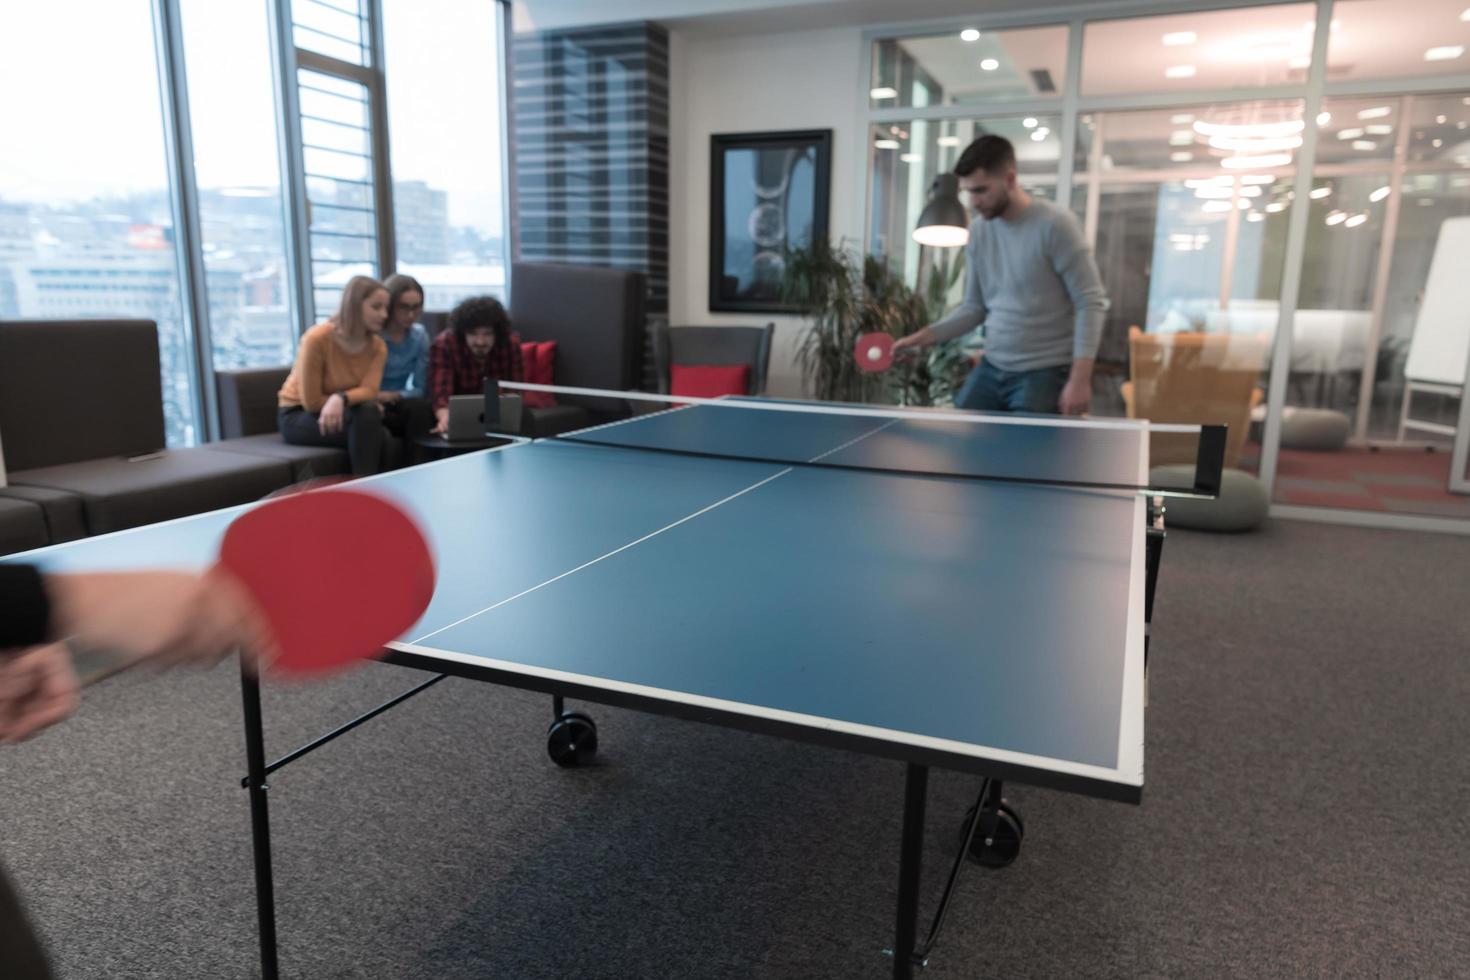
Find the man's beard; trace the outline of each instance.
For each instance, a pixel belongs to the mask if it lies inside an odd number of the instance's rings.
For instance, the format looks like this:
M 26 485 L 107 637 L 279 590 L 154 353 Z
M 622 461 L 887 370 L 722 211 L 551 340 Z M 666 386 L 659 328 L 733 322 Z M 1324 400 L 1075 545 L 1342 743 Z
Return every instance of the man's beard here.
M 1011 200 L 1008 191 L 999 201 L 994 208 L 989 210 L 981 208 L 981 215 L 987 220 L 992 220 L 1004 214 L 1008 210 Z

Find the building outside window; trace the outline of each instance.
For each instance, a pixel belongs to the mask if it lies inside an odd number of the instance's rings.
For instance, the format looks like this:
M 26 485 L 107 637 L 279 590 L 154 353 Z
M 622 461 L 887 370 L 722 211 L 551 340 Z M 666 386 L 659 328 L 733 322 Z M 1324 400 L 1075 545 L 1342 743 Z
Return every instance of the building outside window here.
M 25 4 L 7 12 L 11 37 L 22 38 L 0 62 L 0 90 L 28 95 L 7 100 L 7 142 L 0 156 L 0 319 L 139 318 L 158 324 L 166 434 L 169 446 L 186 446 L 199 440 L 202 429 L 196 408 L 195 378 L 181 300 L 150 8 L 148 0 L 91 0 L 69 5 Z M 76 63 L 89 66 L 85 74 L 67 69 Z M 75 29 L 79 16 L 87 19 L 87 31 Z M 25 134 L 44 134 L 44 138 L 19 138 Z

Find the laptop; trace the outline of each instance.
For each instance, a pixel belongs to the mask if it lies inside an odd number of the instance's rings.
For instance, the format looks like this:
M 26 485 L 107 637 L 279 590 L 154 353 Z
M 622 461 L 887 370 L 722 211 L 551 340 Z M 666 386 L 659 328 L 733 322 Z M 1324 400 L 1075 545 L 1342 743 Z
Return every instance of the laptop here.
M 482 439 L 489 433 L 517 434 L 521 426 L 522 398 L 518 395 L 465 395 L 450 397 L 446 436 L 448 441 L 475 440 Z M 486 409 L 489 405 L 495 406 L 487 421 Z

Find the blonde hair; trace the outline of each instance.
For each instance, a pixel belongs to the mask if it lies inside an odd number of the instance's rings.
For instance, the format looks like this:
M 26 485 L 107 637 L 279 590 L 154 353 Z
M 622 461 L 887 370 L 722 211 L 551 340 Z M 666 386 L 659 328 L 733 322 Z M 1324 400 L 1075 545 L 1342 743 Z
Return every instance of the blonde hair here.
M 375 292 L 386 288 L 380 281 L 369 276 L 358 275 L 352 277 L 344 288 L 338 310 L 331 320 L 349 337 L 360 336 L 368 332 L 360 311 L 365 301 Z

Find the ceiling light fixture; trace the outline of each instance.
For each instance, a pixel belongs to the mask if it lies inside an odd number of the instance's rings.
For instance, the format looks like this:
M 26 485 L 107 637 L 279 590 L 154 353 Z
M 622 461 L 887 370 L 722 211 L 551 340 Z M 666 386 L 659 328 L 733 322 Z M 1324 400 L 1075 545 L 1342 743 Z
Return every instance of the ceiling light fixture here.
M 1377 106 L 1361 110 L 1356 114 L 1359 120 L 1367 120 L 1387 117 L 1392 115 L 1393 109 L 1389 106 Z
M 1286 202 L 1282 201 L 1275 201 L 1265 205 L 1265 211 L 1271 213 L 1278 213 L 1286 209 Z
M 894 150 L 899 149 L 901 145 L 899 141 L 890 139 L 879 139 L 874 142 L 875 148 L 885 150 Z
M 1328 125 L 1332 119 L 1330 112 L 1324 111 L 1318 114 L 1316 118 L 1317 125 L 1320 127 L 1324 127 Z
M 891 87 L 883 86 L 870 89 L 870 98 L 874 100 L 880 100 L 896 98 L 897 94 L 897 90 Z
M 1311 60 L 1310 56 L 1302 56 L 1290 58 L 1287 63 L 1288 68 L 1300 70 L 1310 68 L 1311 64 Z
M 1463 45 L 1436 46 L 1425 51 L 1424 61 L 1442 61 L 1459 59 L 1466 51 Z
M 981 69 L 985 71 L 996 71 L 999 67 L 999 61 L 993 58 L 986 58 L 980 62 Z
M 1346 219 L 1344 223 L 1345 227 L 1356 227 L 1366 222 L 1368 217 L 1367 213 L 1358 213 Z
M 1370 135 L 1379 135 L 1379 136 L 1392 134 L 1393 130 L 1392 126 L 1388 124 L 1371 124 L 1363 128 L 1365 132 Z
M 1301 120 L 1288 120 L 1283 122 L 1246 124 L 1230 124 L 1196 121 L 1193 125 L 1194 131 L 1204 136 L 1220 136 L 1240 138 L 1272 138 L 1300 134 L 1306 126 Z
M 937 145 L 945 147 L 954 147 L 959 145 L 960 141 L 959 137 L 951 135 L 939 136 L 936 141 Z
M 967 28 L 960 31 L 960 39 L 965 42 L 970 43 L 977 42 L 981 36 L 979 29 Z
M 1178 151 L 1171 153 L 1170 158 L 1172 162 L 1180 163 L 1189 162 L 1194 159 L 1194 155 L 1187 151 Z
M 1309 192 L 1310 199 L 1319 200 L 1328 197 L 1332 192 L 1330 185 L 1316 188 Z
M 1334 226 L 1343 222 L 1347 219 L 1347 214 L 1339 210 L 1334 210 L 1326 216 L 1325 221 L 1326 225 L 1330 226 Z
M 1231 157 L 1221 160 L 1221 166 L 1231 169 L 1263 169 L 1289 165 L 1292 161 L 1292 155 L 1288 153 L 1277 153 L 1275 154 L 1249 155 Z
M 1173 114 L 1170 118 L 1170 123 L 1174 125 L 1187 125 L 1194 121 L 1194 115 L 1190 113 Z
M 1447 122 L 1447 116 L 1443 114 L 1436 115 L 1436 124 L 1441 125 L 1445 125 Z
M 1295 149 L 1302 145 L 1303 139 L 1299 136 L 1257 139 L 1214 136 L 1209 139 L 1209 145 L 1218 149 L 1249 153 L 1267 153 Z
M 1236 200 L 1236 206 L 1238 210 L 1245 210 L 1251 208 L 1251 202 L 1245 198 L 1240 198 Z
M 1389 196 L 1391 192 L 1391 186 L 1384 186 L 1376 189 L 1369 194 L 1369 201 L 1375 203 L 1381 201 Z
M 1171 133 L 1169 141 L 1170 145 L 1177 146 L 1184 146 L 1191 145 L 1194 141 L 1194 136 L 1189 130 L 1177 130 Z
M 1173 79 L 1181 79 L 1194 77 L 1196 73 L 1196 66 L 1189 64 L 1183 65 L 1175 65 L 1166 68 L 1164 74 L 1166 78 Z
M 1022 120 L 1023 127 L 1030 129 L 1035 128 L 1038 124 L 1038 120 L 1034 117 L 1027 117 Z
M 1049 130 L 1043 127 L 1044 128 L 1039 128 L 1031 132 L 1030 137 L 1032 141 L 1040 142 L 1046 139 L 1049 134 Z
M 1459 19 L 1463 22 L 1470 23 L 1470 7 L 1468 7 L 1460 13 Z
M 1337 138 L 1343 141 L 1361 138 L 1365 132 L 1364 128 L 1358 127 L 1339 130 L 1337 134 Z
M 903 162 L 908 163 L 916 163 L 922 161 L 922 155 L 918 153 L 914 153 L 909 153 L 901 154 L 899 159 Z
M 1242 185 L 1266 185 L 1274 183 L 1276 177 L 1269 175 L 1242 175 L 1238 179 Z
M 1258 185 L 1248 185 L 1242 187 L 1239 192 L 1240 196 L 1244 198 L 1252 198 L 1262 196 L 1262 188 Z
M 1168 46 L 1181 46 L 1193 44 L 1199 39 L 1195 31 L 1178 31 L 1164 34 L 1162 38 L 1163 45 Z
M 1208 200 L 1202 205 L 1201 210 L 1207 212 L 1216 213 L 1232 211 L 1232 206 L 1228 200 Z
M 1205 200 L 1220 199 L 1229 199 L 1235 197 L 1234 190 L 1229 186 L 1203 185 L 1194 189 L 1194 197 Z
M 1246 216 L 1248 221 L 1257 222 L 1264 220 L 1265 216 L 1262 212 L 1253 211 Z
M 1366 152 L 1375 150 L 1377 147 L 1377 142 L 1369 140 L 1354 140 L 1351 144 L 1353 149 Z

